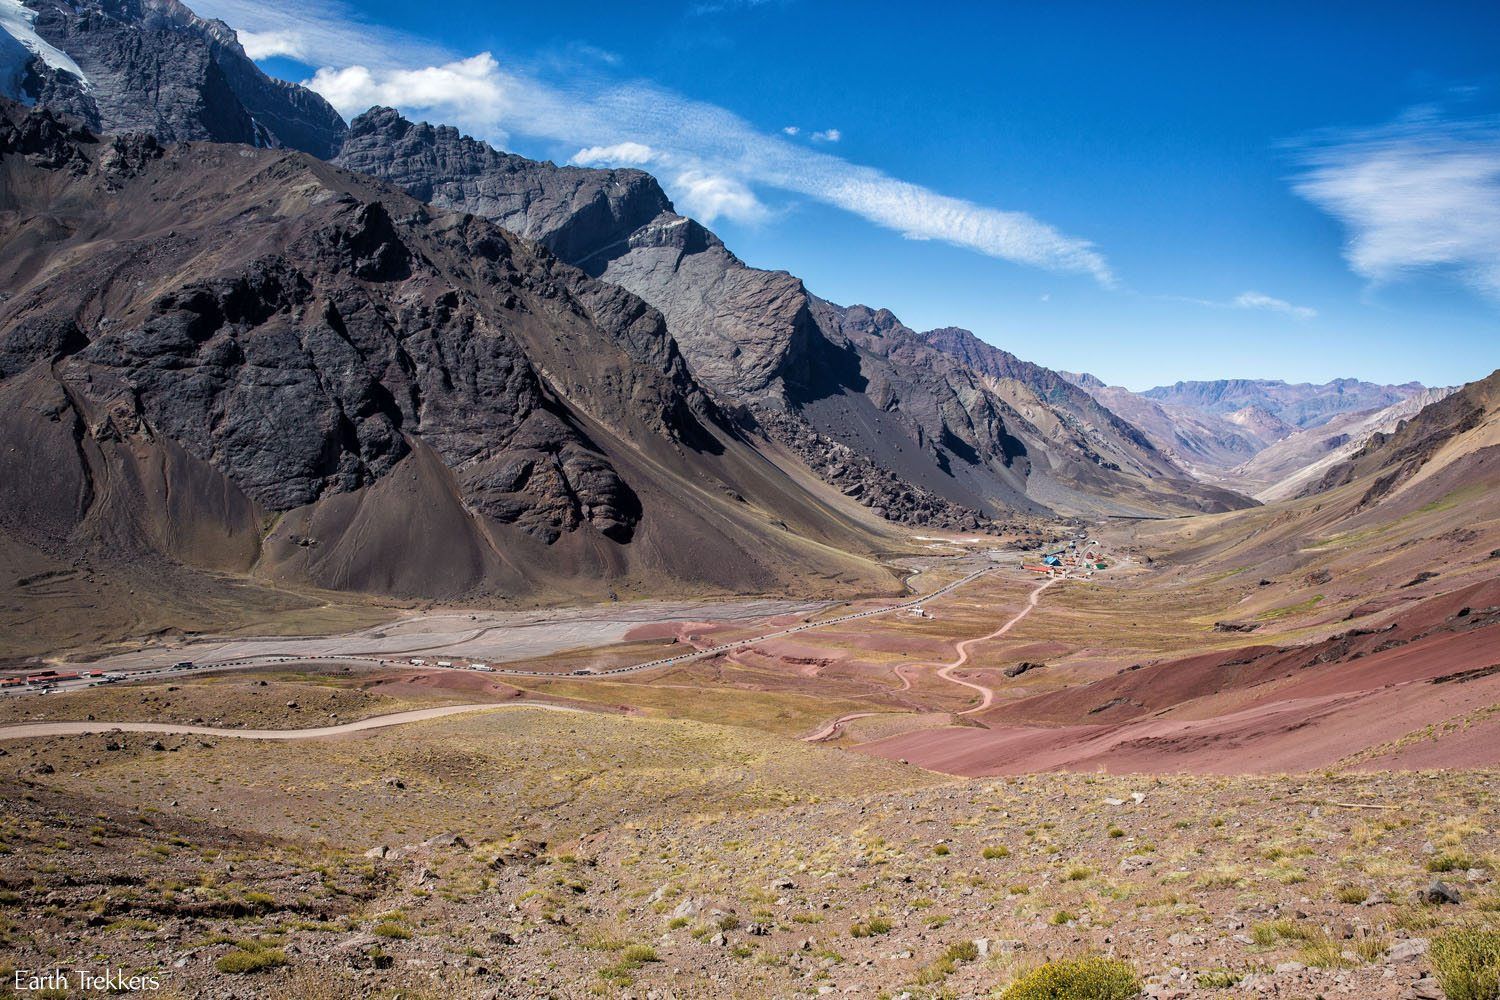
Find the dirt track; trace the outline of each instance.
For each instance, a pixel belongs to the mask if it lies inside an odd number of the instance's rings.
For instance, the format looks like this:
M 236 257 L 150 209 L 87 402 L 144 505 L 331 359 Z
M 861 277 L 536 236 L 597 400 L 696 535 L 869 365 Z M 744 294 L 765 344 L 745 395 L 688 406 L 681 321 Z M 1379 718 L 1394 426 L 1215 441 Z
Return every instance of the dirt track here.
M 269 740 L 294 740 L 328 738 L 429 720 L 464 713 L 502 709 L 529 708 L 563 712 L 580 712 L 584 710 L 537 702 L 511 702 L 503 704 L 486 703 L 437 707 L 382 715 L 339 725 L 304 729 L 272 730 L 238 729 L 146 722 L 70 721 L 21 724 L 0 728 L 0 740 L 7 740 L 121 732 L 153 733 L 175 735 L 192 735 Z
M 1042 592 L 1058 581 L 1050 577 L 1031 591 L 1025 607 L 996 630 L 986 635 L 958 641 L 955 646 L 957 657 L 937 671 L 937 675 L 950 682 L 970 688 L 981 693 L 981 704 L 957 714 L 965 715 L 985 710 L 993 704 L 994 696 L 993 690 L 979 684 L 953 677 L 951 672 L 967 663 L 970 649 L 973 645 L 996 638 L 1006 633 L 1033 611 L 1038 605 Z M 846 722 L 882 713 L 862 712 L 846 715 L 832 721 L 814 733 L 802 738 L 807 742 L 821 742 L 832 738 Z M 909 679 L 902 671 L 904 667 L 897 667 L 895 672 L 902 681 L 902 690 L 908 690 L 912 687 Z M 922 664 L 902 665 L 917 666 Z

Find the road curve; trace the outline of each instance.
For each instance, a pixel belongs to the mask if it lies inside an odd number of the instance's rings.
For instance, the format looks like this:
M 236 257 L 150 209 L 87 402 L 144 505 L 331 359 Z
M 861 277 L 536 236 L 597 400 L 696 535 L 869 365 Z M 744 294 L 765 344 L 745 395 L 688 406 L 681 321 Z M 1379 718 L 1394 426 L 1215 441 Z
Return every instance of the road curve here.
M 951 672 L 968 662 L 970 646 L 996 638 L 1006 633 L 1035 609 L 1038 605 L 1042 593 L 1058 580 L 1050 577 L 1032 590 L 1025 607 L 993 632 L 985 635 L 960 641 L 955 646 L 956 658 L 938 670 L 937 675 L 948 681 L 981 692 L 981 704 L 956 714 L 965 715 L 981 711 L 993 705 L 994 691 L 976 683 L 952 676 Z M 852 720 L 888 713 L 860 712 L 841 716 L 815 732 L 802 738 L 804 742 L 822 742 L 833 738 L 844 724 Z M 910 679 L 902 672 L 904 667 L 921 664 L 903 664 L 895 668 L 895 673 L 902 681 L 902 690 L 911 690 Z
M 1031 592 L 1026 606 L 1017 614 L 993 632 L 986 635 L 961 641 L 955 647 L 958 657 L 938 670 L 936 675 L 946 680 L 972 689 L 981 693 L 981 704 L 956 714 L 965 715 L 980 712 L 990 707 L 994 700 L 994 691 L 980 684 L 952 676 L 952 671 L 964 665 L 969 660 L 969 649 L 972 645 L 994 639 L 1006 633 L 1033 611 L 1037 607 L 1042 593 L 1056 582 L 1056 578 L 1050 577 Z
M 845 723 L 856 719 L 891 713 L 869 712 L 860 712 L 844 715 L 834 720 L 813 734 L 801 738 L 806 742 L 821 742 L 832 738 Z
M 282 741 L 327 738 L 418 722 L 459 714 L 503 709 L 530 708 L 562 712 L 582 712 L 582 709 L 537 702 L 504 702 L 445 706 L 387 714 L 333 726 L 284 730 L 223 728 L 150 722 L 66 721 L 20 724 L 0 727 L 0 741 L 33 738 L 124 732 L 207 736 Z

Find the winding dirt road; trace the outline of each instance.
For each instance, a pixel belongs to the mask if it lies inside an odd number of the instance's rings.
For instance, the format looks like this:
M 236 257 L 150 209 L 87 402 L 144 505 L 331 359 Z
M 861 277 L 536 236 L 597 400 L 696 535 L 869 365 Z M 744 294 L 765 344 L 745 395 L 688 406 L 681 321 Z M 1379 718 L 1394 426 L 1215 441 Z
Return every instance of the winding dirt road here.
M 1042 593 L 1056 582 L 1056 578 L 1050 577 L 1031 592 L 1025 608 L 993 632 L 986 635 L 961 641 L 955 647 L 957 658 L 939 669 L 936 675 L 946 680 L 972 689 L 981 693 L 981 704 L 957 714 L 966 715 L 983 711 L 994 703 L 994 690 L 975 682 L 967 681 L 953 676 L 952 672 L 968 662 L 970 646 L 994 639 L 1006 633 L 1027 616 L 1037 607 Z
M 1003 636 L 1038 607 L 1042 593 L 1061 578 L 1049 577 L 1030 592 L 1026 606 L 1019 612 L 994 631 L 985 635 L 959 641 L 955 645 L 956 658 L 938 669 L 936 675 L 947 681 L 980 692 L 981 704 L 956 714 L 966 715 L 984 711 L 994 703 L 995 691 L 983 685 L 953 676 L 952 672 L 968 663 L 971 646 Z M 802 738 L 807 742 L 821 742 L 833 738 L 845 723 L 857 719 L 885 713 L 861 712 L 839 717 L 812 734 Z M 894 671 L 902 682 L 901 690 L 911 690 L 911 680 L 904 672 L 905 668 L 929 665 L 918 663 L 898 666 Z
M 282 741 L 327 738 L 435 719 L 457 714 L 504 709 L 531 708 L 562 712 L 582 712 L 582 709 L 537 702 L 508 702 L 444 706 L 382 715 L 338 725 L 303 729 L 274 730 L 240 729 L 148 722 L 66 721 L 22 724 L 0 727 L 0 741 L 33 738 L 124 732 L 205 736 Z

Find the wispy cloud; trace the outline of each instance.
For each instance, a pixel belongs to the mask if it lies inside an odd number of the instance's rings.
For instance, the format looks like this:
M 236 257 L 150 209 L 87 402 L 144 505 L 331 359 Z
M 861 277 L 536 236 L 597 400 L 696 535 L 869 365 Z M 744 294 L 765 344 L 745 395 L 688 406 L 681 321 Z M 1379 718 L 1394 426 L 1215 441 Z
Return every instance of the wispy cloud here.
M 1300 149 L 1303 171 L 1294 181 L 1293 190 L 1341 222 L 1349 232 L 1344 254 L 1352 270 L 1375 283 L 1390 282 L 1418 269 L 1448 269 L 1485 296 L 1500 299 L 1500 118 L 1449 120 L 1430 107 L 1415 111 L 1388 127 L 1322 133 Z
M 722 13 L 732 11 L 752 9 L 766 6 L 778 0 L 703 0 L 703 2 L 694 3 L 687 9 L 690 14 L 696 16 L 702 16 Z
M 1317 317 L 1317 310 L 1310 307 L 1295 305 L 1287 301 L 1255 291 L 1246 291 L 1237 296 L 1231 304 L 1238 309 L 1259 309 L 1282 313 L 1301 319 L 1309 319 Z
M 813 132 L 810 137 L 813 141 L 818 142 L 836 143 L 842 140 L 842 135 L 841 130 L 834 128 L 823 130 Z
M 275 3 L 262 0 L 192 0 L 191 8 L 203 17 L 222 19 L 235 29 L 249 56 L 258 59 L 282 55 L 310 65 L 362 65 L 374 68 L 393 68 L 447 61 L 454 55 L 446 49 L 409 34 L 366 22 L 341 0 L 284 0 Z
M 1177 295 L 1158 295 L 1153 297 L 1164 301 L 1179 302 L 1216 309 L 1263 310 L 1280 313 L 1302 320 L 1314 319 L 1318 314 L 1317 310 L 1311 307 L 1298 305 L 1258 291 L 1248 290 L 1227 301 Z
M 378 104 L 390 104 L 412 115 L 457 125 L 495 143 L 520 135 L 574 149 L 592 150 L 591 163 L 641 163 L 602 154 L 630 142 L 652 151 L 652 171 L 661 169 L 668 192 L 691 212 L 750 220 L 766 218 L 763 191 L 776 190 L 831 205 L 912 239 L 941 241 L 986 255 L 1044 269 L 1086 274 L 1108 287 L 1116 280 L 1103 254 L 1090 242 L 1063 232 L 1025 212 L 997 208 L 945 195 L 791 140 L 787 133 L 761 131 L 730 111 L 647 83 L 617 84 L 595 81 L 583 74 L 553 82 L 499 63 L 486 52 L 466 58 L 406 59 L 390 37 L 357 20 L 333 0 L 199 0 L 205 11 L 263 35 L 275 33 L 284 49 L 296 45 L 300 60 L 321 67 L 308 83 L 348 116 Z M 840 137 L 836 129 L 822 130 L 825 146 Z

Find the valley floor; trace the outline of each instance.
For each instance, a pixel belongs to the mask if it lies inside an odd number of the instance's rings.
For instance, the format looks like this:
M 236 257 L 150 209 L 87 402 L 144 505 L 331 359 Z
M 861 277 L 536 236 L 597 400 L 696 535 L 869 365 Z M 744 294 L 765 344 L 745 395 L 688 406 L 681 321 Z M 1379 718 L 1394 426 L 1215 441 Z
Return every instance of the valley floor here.
M 271 647 L 288 661 L 206 673 L 135 673 L 133 681 L 55 695 L 0 699 L 0 765 L 8 804 L 0 830 L 0 954 L 14 966 L 150 970 L 168 996 L 410 997 L 997 996 L 1013 978 L 1049 959 L 1104 953 L 1131 963 L 1151 996 L 1434 997 L 1428 943 L 1453 927 L 1495 925 L 1500 724 L 1500 586 L 1494 499 L 1471 503 L 1466 535 L 1438 554 L 1431 539 L 1453 530 L 1440 503 L 1373 532 L 1319 530 L 1320 508 L 1286 509 L 1063 532 L 1097 557 L 1054 580 L 1022 568 L 1033 556 L 955 544 L 929 550 L 910 582 L 921 606 L 893 609 L 900 599 L 588 609 L 523 660 L 506 658 L 540 633 L 535 619 L 435 610 L 321 639 L 174 640 L 103 660 L 129 669 Z M 485 660 L 493 672 L 378 660 L 400 650 Z M 618 675 L 581 674 L 687 653 L 701 657 Z

